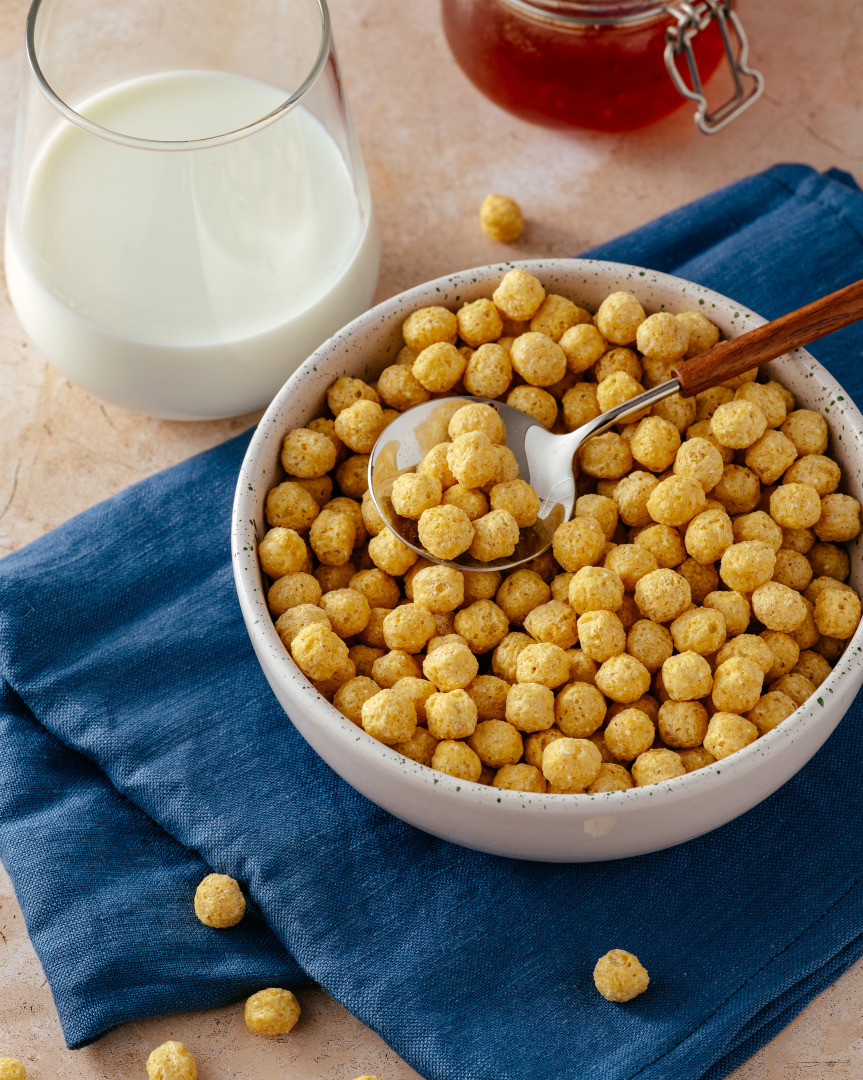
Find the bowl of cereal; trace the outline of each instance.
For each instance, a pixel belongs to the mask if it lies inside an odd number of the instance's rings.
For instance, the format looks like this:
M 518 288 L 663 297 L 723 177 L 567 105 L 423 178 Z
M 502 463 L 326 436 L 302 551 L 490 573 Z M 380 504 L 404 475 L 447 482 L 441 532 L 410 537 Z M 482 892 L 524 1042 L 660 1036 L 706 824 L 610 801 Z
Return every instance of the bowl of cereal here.
M 438 566 L 395 538 L 368 495 L 368 453 L 395 414 L 434 398 L 497 399 L 528 413 L 552 431 L 568 431 L 668 377 L 670 366 L 765 321 L 728 298 L 682 279 L 622 264 L 574 259 L 495 265 L 453 274 L 402 293 L 362 315 L 319 348 L 277 394 L 253 436 L 238 479 L 232 525 L 234 575 L 243 616 L 264 675 L 294 726 L 336 773 L 376 804 L 428 833 L 468 847 L 515 858 L 565 862 L 615 859 L 661 849 L 713 830 L 761 802 L 807 763 L 841 719 L 863 682 L 861 611 L 860 504 L 863 499 L 863 418 L 839 385 L 809 353 L 801 349 L 691 399 L 672 396 L 594 440 L 602 450 L 578 455 L 575 514 L 557 527 L 552 548 L 529 564 L 503 572 Z M 453 475 L 461 466 L 444 433 L 418 467 L 425 508 L 465 529 L 502 510 L 494 489 L 513 482 L 501 475 L 474 489 Z M 539 345 L 554 362 L 544 369 L 535 362 Z M 448 438 L 464 437 L 467 412 L 462 417 Z

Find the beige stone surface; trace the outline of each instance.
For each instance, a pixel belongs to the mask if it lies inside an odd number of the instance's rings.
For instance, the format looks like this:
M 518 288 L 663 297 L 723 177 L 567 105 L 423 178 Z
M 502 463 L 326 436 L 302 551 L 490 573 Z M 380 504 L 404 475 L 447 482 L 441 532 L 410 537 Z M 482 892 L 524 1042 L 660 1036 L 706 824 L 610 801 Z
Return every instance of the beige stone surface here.
M 863 177 L 863 7 L 838 0 L 739 0 L 754 60 L 768 79 L 765 96 L 752 110 L 711 140 L 696 134 L 688 107 L 660 125 L 626 136 L 552 132 L 513 119 L 479 96 L 454 63 L 442 38 L 437 0 L 330 0 L 342 68 L 369 175 L 384 247 L 378 300 L 441 273 L 507 258 L 575 254 L 730 181 L 782 161 L 802 161 L 820 169 L 836 165 Z M 287 1080 L 348 1080 L 366 1072 L 390 1080 L 417 1078 L 376 1036 L 320 991 L 302 991 L 303 1017 L 294 1032 L 271 1041 L 247 1033 L 238 1007 L 148 1020 L 126 1026 L 82 1051 L 65 1051 L 50 995 L 5 874 L 0 879 L 0 1055 L 20 1056 L 33 1080 L 124 1080 L 141 1077 L 148 1049 L 168 1038 L 182 1039 L 199 1058 L 201 1080 L 283 1077 Z M 13 550 L 73 515 L 142 477 L 217 443 L 254 422 L 256 415 L 208 424 L 149 420 L 98 401 L 54 373 L 26 341 L 3 289 L 0 295 L 0 554 Z M 863 964 L 858 963 L 734 1075 L 735 1080 L 855 1080 L 863 1074 Z M 0 2 L 0 205 L 5 206 L 27 0 Z M 476 216 L 482 200 L 491 190 L 507 193 L 521 202 L 528 224 L 520 242 L 503 247 L 482 234 Z

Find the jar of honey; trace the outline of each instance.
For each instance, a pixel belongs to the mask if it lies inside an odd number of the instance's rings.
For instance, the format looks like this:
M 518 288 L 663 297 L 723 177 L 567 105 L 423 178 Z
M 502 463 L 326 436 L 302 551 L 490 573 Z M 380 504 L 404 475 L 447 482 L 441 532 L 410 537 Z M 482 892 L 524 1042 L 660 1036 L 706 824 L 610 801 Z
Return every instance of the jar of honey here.
M 719 130 L 757 98 L 763 87 L 762 75 L 747 65 L 747 40 L 732 0 L 657 3 L 650 0 L 442 0 L 443 27 L 451 50 L 466 75 L 489 99 L 523 119 L 548 125 L 618 132 L 641 128 L 667 116 L 688 100 L 696 103 L 696 124 L 706 134 Z M 703 85 L 725 59 L 729 64 L 735 90 L 729 100 L 710 111 Z

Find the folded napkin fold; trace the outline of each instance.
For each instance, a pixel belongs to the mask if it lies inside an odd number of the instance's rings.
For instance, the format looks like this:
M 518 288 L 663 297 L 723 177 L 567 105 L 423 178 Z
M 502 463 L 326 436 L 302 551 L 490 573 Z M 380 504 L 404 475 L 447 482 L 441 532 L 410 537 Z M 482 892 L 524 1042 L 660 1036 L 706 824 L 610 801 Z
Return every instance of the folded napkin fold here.
M 231 499 L 247 434 L 153 477 L 85 513 L 0 563 L 0 849 L 50 985 L 68 1044 L 77 1048 L 130 1018 L 230 1003 L 265 985 L 300 986 L 314 979 L 377 1032 L 427 1080 L 631 1080 L 715 1080 L 747 1058 L 863 952 L 863 794 L 856 768 L 863 716 L 859 699 L 813 761 L 765 803 L 706 837 L 663 852 L 613 863 L 566 866 L 519 862 L 468 851 L 428 836 L 380 811 L 338 778 L 299 738 L 271 694 L 247 640 L 231 580 L 228 534 Z M 767 317 L 779 314 L 863 275 L 863 195 L 848 176 L 787 164 L 748 178 L 588 254 L 678 273 L 732 296 Z M 236 876 L 250 897 L 250 914 L 235 930 L 213 931 L 196 921 L 190 900 L 196 884 L 211 869 Z M 609 948 L 632 949 L 652 974 L 649 991 L 624 1007 L 604 1001 L 592 987 L 592 965 Z M 851 393 L 858 393 L 863 327 L 855 325 L 812 347 Z

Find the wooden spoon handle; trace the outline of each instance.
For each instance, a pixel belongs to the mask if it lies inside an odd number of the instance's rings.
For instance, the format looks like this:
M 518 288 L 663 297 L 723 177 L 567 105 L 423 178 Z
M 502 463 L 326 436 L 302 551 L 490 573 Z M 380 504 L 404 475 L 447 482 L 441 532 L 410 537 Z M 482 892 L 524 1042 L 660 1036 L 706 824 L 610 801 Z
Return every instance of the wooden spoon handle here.
M 750 369 L 853 323 L 863 317 L 863 279 L 752 330 L 737 338 L 723 342 L 712 349 L 681 364 L 672 371 L 680 383 L 682 395 L 687 397 L 719 384 Z

